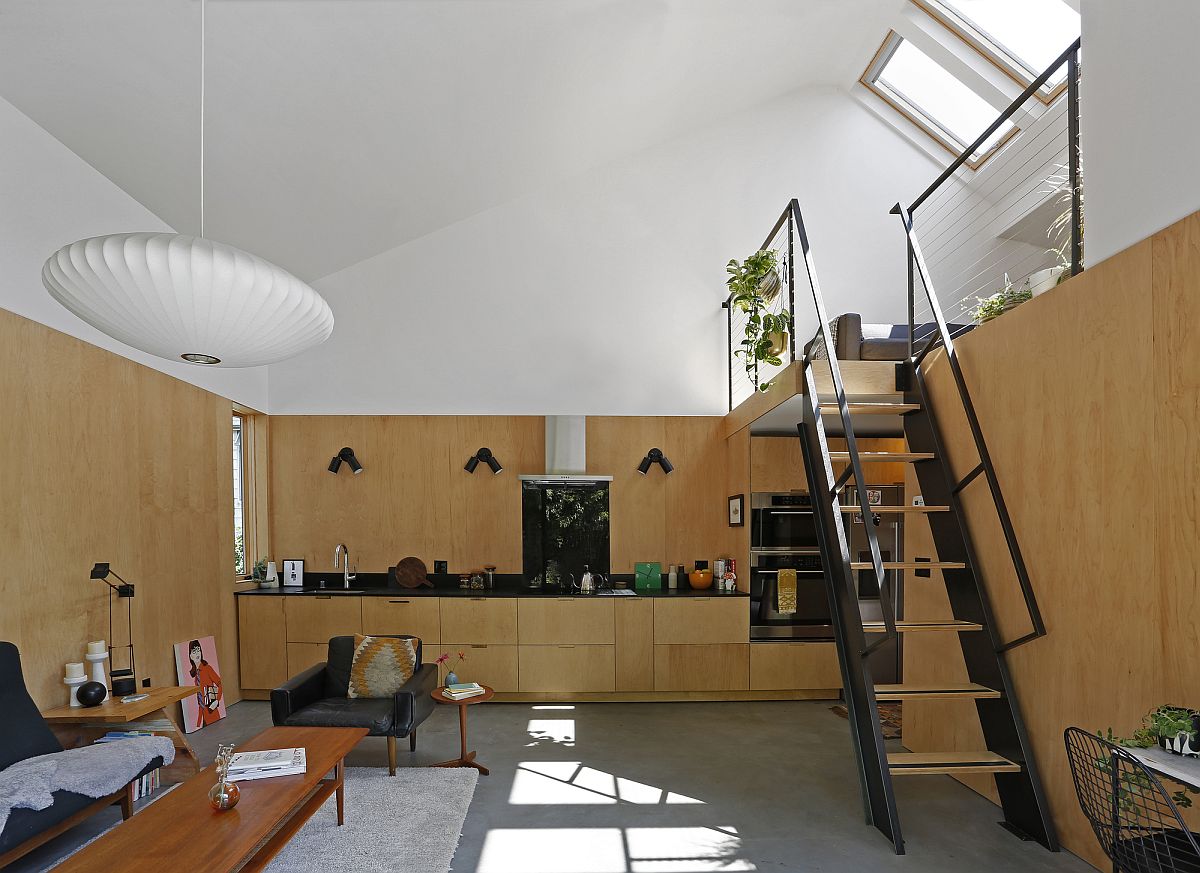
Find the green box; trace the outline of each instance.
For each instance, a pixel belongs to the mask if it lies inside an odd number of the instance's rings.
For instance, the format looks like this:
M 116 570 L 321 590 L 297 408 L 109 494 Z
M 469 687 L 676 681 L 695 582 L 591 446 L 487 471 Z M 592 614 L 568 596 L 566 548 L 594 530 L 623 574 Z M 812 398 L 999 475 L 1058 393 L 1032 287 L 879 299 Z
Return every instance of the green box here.
M 661 562 L 636 562 L 635 567 L 635 575 L 634 586 L 635 590 L 644 589 L 660 589 L 662 584 L 661 575 Z

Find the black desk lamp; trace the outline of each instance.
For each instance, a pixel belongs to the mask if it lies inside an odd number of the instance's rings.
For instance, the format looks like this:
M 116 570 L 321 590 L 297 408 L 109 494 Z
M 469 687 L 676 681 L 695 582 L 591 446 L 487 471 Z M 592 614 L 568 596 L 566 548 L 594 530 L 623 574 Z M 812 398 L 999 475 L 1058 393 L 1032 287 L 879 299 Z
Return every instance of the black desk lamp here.
M 137 693 L 136 666 L 132 633 L 132 599 L 135 593 L 134 585 L 127 582 L 111 569 L 109 563 L 95 563 L 90 575 L 90 579 L 104 581 L 109 588 L 108 613 L 109 634 L 108 639 L 110 658 L 113 647 L 112 597 L 114 593 L 120 598 L 128 599 L 127 607 L 128 641 L 128 668 L 119 670 L 110 666 L 111 690 L 116 697 Z M 121 584 L 116 586 L 107 578 L 111 575 L 118 579 Z

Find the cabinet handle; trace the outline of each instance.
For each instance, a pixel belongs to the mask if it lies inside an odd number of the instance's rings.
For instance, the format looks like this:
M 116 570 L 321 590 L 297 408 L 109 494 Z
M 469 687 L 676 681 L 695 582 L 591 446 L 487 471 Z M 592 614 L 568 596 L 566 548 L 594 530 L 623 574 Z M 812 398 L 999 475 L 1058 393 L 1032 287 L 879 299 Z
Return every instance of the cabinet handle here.
M 473 601 L 484 601 L 488 599 L 489 598 L 483 597 L 471 597 L 470 599 Z
M 568 596 L 560 596 L 555 599 L 561 602 L 573 602 L 576 598 Z
M 389 600 L 389 603 L 394 604 L 408 604 L 412 602 L 408 600 Z
M 711 598 L 705 597 L 695 597 L 691 599 L 695 602 L 706 602 Z
M 488 644 L 470 644 L 469 648 L 476 649 L 484 649 L 488 648 Z
M 327 600 L 331 600 L 333 596 L 329 595 L 316 595 L 316 599 Z
M 558 648 L 563 649 L 573 649 L 577 646 L 573 645 L 559 645 Z

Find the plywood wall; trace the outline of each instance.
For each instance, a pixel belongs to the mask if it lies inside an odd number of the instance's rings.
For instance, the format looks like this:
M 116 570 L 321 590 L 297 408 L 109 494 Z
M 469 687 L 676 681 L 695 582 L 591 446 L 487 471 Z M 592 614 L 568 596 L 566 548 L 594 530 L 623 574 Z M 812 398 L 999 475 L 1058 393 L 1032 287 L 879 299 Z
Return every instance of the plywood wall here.
M 216 636 L 228 701 L 238 699 L 236 627 L 233 616 L 232 446 L 230 401 L 0 309 L 0 516 L 0 638 L 16 643 L 21 651 L 27 685 L 42 708 L 67 702 L 62 665 L 81 660 L 86 641 L 108 637 L 106 587 L 87 578 L 94 562 L 106 561 L 137 588 L 133 604 L 139 673 L 159 684 L 175 684 L 172 643 L 210 634 Z M 124 603 L 116 613 L 116 640 L 124 643 Z
M 407 554 L 419 556 L 431 567 L 434 559 L 447 559 L 452 573 L 489 563 L 508 573 L 521 572 L 520 473 L 544 473 L 544 419 L 540 417 L 467 416 L 271 416 L 271 509 L 272 549 L 277 559 L 304 558 L 309 568 L 331 569 L 334 545 L 346 542 L 359 571 L 381 572 Z M 632 574 L 634 561 L 688 562 L 736 553 L 743 530 L 728 528 L 726 517 L 729 460 L 721 417 L 587 417 L 587 471 L 612 476 L 611 503 L 612 570 Z M 332 455 L 345 444 L 354 448 L 365 469 L 361 475 L 330 475 L 326 468 Z M 482 446 L 490 447 L 505 467 L 497 476 L 481 466 L 471 475 L 461 469 L 469 456 Z M 676 467 L 669 477 L 655 466 L 646 477 L 636 473 L 637 464 L 651 447 L 660 447 Z
M 1200 707 L 1200 667 L 1193 656 L 1200 633 L 1200 340 L 1200 213 L 1161 232 L 961 339 L 960 357 L 1046 620 L 1049 636 L 1010 653 L 1010 666 L 1064 846 L 1107 870 L 1093 834 L 1078 809 L 1062 743 L 1062 730 L 1071 725 L 1131 734 L 1146 711 L 1164 702 Z M 1029 628 L 999 528 L 982 483 L 967 490 L 968 517 L 1006 640 Z M 913 750 L 978 746 L 974 708 L 943 703 L 906 702 L 903 741 Z M 963 676 L 958 646 L 931 633 L 906 641 L 906 679 Z M 976 463 L 963 417 L 949 414 L 957 402 L 944 361 L 930 373 L 934 394 L 955 467 L 961 476 Z M 948 616 L 944 593 L 926 580 L 912 580 L 906 588 L 906 619 Z
M 720 557 L 748 558 L 747 528 L 729 528 L 727 515 L 728 497 L 745 489 L 748 510 L 748 444 L 746 438 L 735 434 L 727 447 L 723 416 L 669 417 L 589 417 L 587 421 L 587 471 L 612 475 L 611 498 L 612 572 L 632 573 L 637 561 L 659 561 L 665 569 L 670 563 L 692 565 L 698 559 L 710 561 Z M 636 472 L 639 461 L 654 447 L 660 448 L 675 468 L 668 476 L 655 466 L 644 476 Z
M 468 416 L 272 416 L 270 433 L 271 539 L 275 559 L 305 559 L 307 569 L 331 569 L 335 545 L 345 542 L 359 571 L 380 573 L 410 554 L 422 558 L 432 571 L 433 560 L 446 559 L 453 573 L 493 563 L 502 574 L 521 571 L 521 506 L 519 474 L 544 472 L 544 423 L 542 417 Z M 345 466 L 336 477 L 326 470 L 332 456 L 344 446 L 352 447 L 365 470 L 354 476 Z M 481 464 L 472 475 L 462 467 L 480 447 L 489 447 L 505 468 L 499 476 Z

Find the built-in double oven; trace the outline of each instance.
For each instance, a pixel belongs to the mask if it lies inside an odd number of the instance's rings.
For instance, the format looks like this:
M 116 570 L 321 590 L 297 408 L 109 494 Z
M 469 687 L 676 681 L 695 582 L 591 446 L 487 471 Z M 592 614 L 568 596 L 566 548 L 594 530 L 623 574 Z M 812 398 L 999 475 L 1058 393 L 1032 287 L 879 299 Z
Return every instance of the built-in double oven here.
M 833 640 L 834 634 L 828 592 L 810 496 L 805 493 L 752 493 L 750 586 L 751 640 Z M 870 517 L 879 521 L 875 528 L 883 561 L 900 561 L 902 536 L 897 514 Z M 873 572 L 858 572 L 857 576 L 860 610 L 864 621 L 879 621 L 883 616 Z M 862 514 L 845 512 L 843 522 L 853 561 L 871 560 Z M 900 673 L 900 651 L 891 644 L 876 651 L 871 658 L 872 675 L 877 682 L 896 682 Z M 796 572 L 796 602 L 794 611 L 779 611 L 779 570 Z M 902 486 L 872 486 L 869 491 L 873 503 L 900 505 L 904 502 Z M 888 580 L 895 607 L 900 603 L 898 573 L 888 571 Z M 846 489 L 843 504 L 855 503 L 853 489 Z

